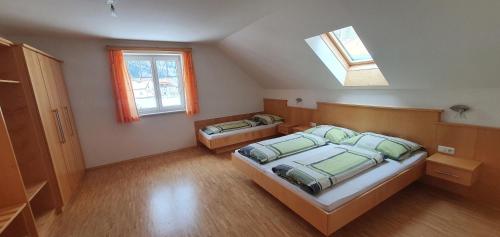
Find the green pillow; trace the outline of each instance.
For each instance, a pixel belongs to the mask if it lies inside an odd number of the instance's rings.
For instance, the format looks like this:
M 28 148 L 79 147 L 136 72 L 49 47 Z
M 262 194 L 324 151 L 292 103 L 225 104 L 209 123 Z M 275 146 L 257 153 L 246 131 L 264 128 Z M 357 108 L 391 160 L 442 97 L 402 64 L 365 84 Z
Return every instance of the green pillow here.
M 346 139 L 356 136 L 358 133 L 349 129 L 345 128 L 338 127 L 330 125 L 320 125 L 309 129 L 303 132 L 319 136 L 327 139 L 331 142 L 335 144 L 339 144 Z
M 266 125 L 272 124 L 283 121 L 283 118 L 280 117 L 275 115 L 267 114 L 256 114 L 258 115 L 254 115 L 252 119 Z
M 387 136 L 368 132 L 367 133 L 363 133 L 342 142 L 342 144 L 347 145 L 355 146 L 373 150 L 380 152 L 390 159 L 396 160 L 400 161 L 408 158 L 411 153 L 422 148 L 419 144 L 400 138 Z

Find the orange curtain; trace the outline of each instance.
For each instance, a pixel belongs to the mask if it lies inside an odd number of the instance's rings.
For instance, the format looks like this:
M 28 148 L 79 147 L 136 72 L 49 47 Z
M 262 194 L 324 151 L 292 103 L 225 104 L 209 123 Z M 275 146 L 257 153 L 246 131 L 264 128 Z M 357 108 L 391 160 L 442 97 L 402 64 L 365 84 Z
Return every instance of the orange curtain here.
M 186 113 L 189 117 L 199 113 L 199 104 L 196 79 L 194 70 L 194 66 L 192 60 L 192 55 L 191 51 L 182 51 L 183 71 L 183 76 L 184 88 L 186 108 Z
M 118 122 L 123 123 L 128 123 L 139 120 L 139 117 L 135 103 L 132 90 L 131 81 L 126 67 L 124 58 L 122 50 L 110 49 L 109 52 L 109 58 L 111 66 L 111 73 L 113 86 L 115 94 L 115 98 L 117 107 L 117 118 Z

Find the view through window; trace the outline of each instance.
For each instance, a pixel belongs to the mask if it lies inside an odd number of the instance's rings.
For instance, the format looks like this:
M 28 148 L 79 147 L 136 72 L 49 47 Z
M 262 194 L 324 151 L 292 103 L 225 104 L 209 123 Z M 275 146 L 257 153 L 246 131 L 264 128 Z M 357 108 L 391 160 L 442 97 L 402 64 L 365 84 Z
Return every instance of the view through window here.
M 184 110 L 184 94 L 182 80 L 182 63 L 180 54 L 155 54 L 133 53 L 125 53 L 125 58 L 127 67 L 130 77 L 136 105 L 140 115 L 151 114 Z
M 349 26 L 332 32 L 337 41 L 340 45 L 342 50 L 344 51 L 346 55 L 351 62 L 362 62 L 373 61 L 372 57 L 364 45 L 352 26 Z

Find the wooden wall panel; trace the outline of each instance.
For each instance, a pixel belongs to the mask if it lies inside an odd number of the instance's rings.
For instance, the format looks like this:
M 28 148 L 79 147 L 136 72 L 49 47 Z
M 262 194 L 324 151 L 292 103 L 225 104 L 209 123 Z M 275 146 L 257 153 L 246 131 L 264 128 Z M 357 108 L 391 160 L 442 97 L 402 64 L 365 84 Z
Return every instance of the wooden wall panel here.
M 478 182 L 470 188 L 431 177 L 425 177 L 424 182 L 450 191 L 478 201 L 485 202 L 500 207 L 500 153 L 498 149 L 500 145 L 500 128 L 493 128 L 440 122 L 441 110 L 382 107 L 328 103 L 319 102 L 316 110 L 311 109 L 287 106 L 287 100 L 264 99 L 264 112 L 278 115 L 284 117 L 287 122 L 306 125 L 310 122 L 315 122 L 319 124 L 331 124 L 353 129 L 360 132 L 368 131 L 405 138 L 422 144 L 431 155 L 437 151 L 437 145 L 442 145 L 454 147 L 456 151 L 456 157 L 483 161 Z M 201 121 L 197 121 L 196 128 L 217 122 L 229 121 L 252 116 L 248 114 Z
M 437 129 L 436 146 L 439 144 L 454 147 L 456 151 L 455 157 L 478 160 L 482 162 L 480 169 L 480 174 L 477 182 L 469 188 L 429 177 L 424 181 L 427 183 L 467 197 L 478 201 L 488 203 L 500 208 L 500 153 L 497 151 L 500 146 L 500 129 L 486 127 L 447 123 L 439 123 Z
M 477 128 L 472 126 L 467 126 L 450 124 L 446 123 L 440 123 L 437 127 L 437 132 L 436 137 L 437 145 L 442 145 L 456 148 L 456 156 L 464 158 L 468 158 L 472 159 L 474 157 L 475 149 L 475 144 L 477 136 Z
M 310 122 L 313 121 L 313 116 L 315 112 L 315 110 L 314 109 L 295 107 L 287 107 L 287 114 L 285 118 L 287 122 L 299 125 L 309 125 Z
M 408 139 L 419 143 L 425 147 L 431 155 L 437 151 L 437 145 L 442 145 L 454 147 L 456 152 L 455 157 L 483 161 L 478 182 L 471 187 L 467 187 L 430 177 L 425 177 L 424 182 L 464 196 L 474 200 L 488 203 L 500 208 L 500 153 L 498 149 L 500 145 L 500 128 L 495 128 L 440 122 L 441 110 L 382 107 L 328 103 L 319 102 L 316 110 L 296 107 L 289 107 L 286 100 L 279 100 L 265 99 L 264 103 L 266 112 L 283 116 L 290 122 L 304 125 L 313 122 L 320 124 L 331 124 L 348 128 L 361 132 L 369 131 Z
M 314 121 L 320 124 L 331 124 L 348 128 L 361 132 L 367 132 L 369 131 L 394 136 L 400 137 L 414 141 L 422 145 L 432 154 L 435 150 L 435 133 L 436 125 L 440 120 L 441 110 L 419 109 L 394 108 L 365 106 L 328 103 L 318 103 L 318 108 L 314 117 Z
M 277 115 L 286 119 L 287 119 L 287 108 L 288 108 L 287 104 L 287 100 L 269 99 L 264 99 L 264 112 L 267 113 L 275 115 Z
M 499 207 L 500 207 L 500 153 L 498 148 L 500 147 L 500 129 L 495 129 L 479 128 L 478 133 L 474 158 L 477 160 L 482 161 L 482 168 L 481 166 L 479 181 L 470 195 L 479 200 L 483 200 L 483 196 L 487 198 L 487 200 Z

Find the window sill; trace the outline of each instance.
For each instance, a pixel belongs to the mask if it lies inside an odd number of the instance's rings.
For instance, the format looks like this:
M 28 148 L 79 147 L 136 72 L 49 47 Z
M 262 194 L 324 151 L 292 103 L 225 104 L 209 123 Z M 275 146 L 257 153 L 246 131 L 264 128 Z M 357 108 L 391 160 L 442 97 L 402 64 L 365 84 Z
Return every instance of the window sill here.
M 187 112 L 184 110 L 172 110 L 174 111 L 170 111 L 158 112 L 150 113 L 140 114 L 139 117 L 146 117 L 160 115 L 170 114 L 179 113 L 183 113 Z

